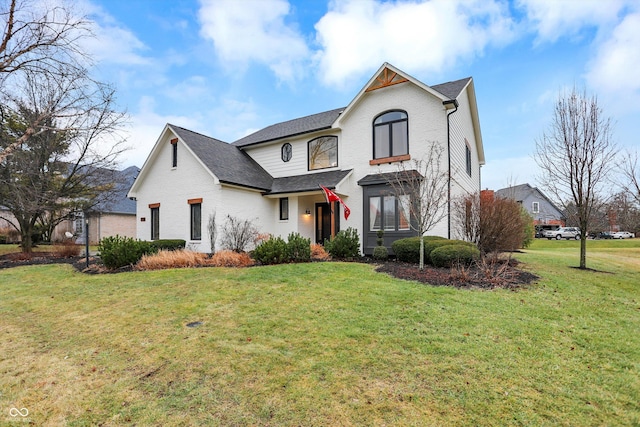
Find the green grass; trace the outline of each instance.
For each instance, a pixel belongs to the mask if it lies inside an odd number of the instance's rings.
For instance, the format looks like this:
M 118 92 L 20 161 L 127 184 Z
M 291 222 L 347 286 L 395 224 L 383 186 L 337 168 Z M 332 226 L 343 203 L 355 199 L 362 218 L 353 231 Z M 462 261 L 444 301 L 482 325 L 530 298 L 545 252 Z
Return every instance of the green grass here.
M 618 242 L 589 242 L 588 265 L 599 272 L 575 270 L 578 258 L 576 242 L 537 241 L 518 258 L 542 278 L 535 286 L 518 291 L 474 291 L 427 286 L 375 273 L 370 265 L 351 263 L 317 263 L 238 269 L 212 268 L 139 272 L 93 276 L 76 273 L 67 265 L 22 267 L 0 271 L 0 424 L 12 421 L 8 410 L 27 407 L 32 424 L 81 426 L 100 425 L 386 425 L 547 425 L 551 426 L 640 425 L 640 239 Z M 200 327 L 188 328 L 186 323 L 203 322 Z

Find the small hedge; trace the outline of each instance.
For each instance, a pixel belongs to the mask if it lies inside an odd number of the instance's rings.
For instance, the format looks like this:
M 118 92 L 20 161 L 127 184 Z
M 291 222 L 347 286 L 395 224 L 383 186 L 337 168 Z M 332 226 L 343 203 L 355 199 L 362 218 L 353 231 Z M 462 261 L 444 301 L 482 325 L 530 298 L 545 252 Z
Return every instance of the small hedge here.
M 424 252 L 424 256 L 425 262 L 432 264 L 433 263 L 430 257 L 431 252 L 437 248 L 444 246 L 457 245 L 462 245 L 466 246 L 477 247 L 473 243 L 461 240 L 455 240 L 443 239 L 441 240 L 436 240 L 425 242 Z
M 372 257 L 376 260 L 387 260 L 389 256 L 388 251 L 388 249 L 384 246 L 376 246 L 373 251 Z
M 360 242 L 358 233 L 356 229 L 350 227 L 339 232 L 330 240 L 325 240 L 325 249 L 332 257 L 337 258 L 345 259 L 358 257 L 360 254 Z
M 164 250 L 172 251 L 185 249 L 186 245 L 186 241 L 181 239 L 161 239 L 155 240 L 150 242 L 151 244 L 157 251 Z
M 417 236 L 398 240 L 397 240 L 392 243 L 392 248 L 398 261 L 413 263 L 419 264 L 419 258 L 420 238 Z M 425 249 L 427 245 L 427 242 L 448 240 L 440 236 L 424 236 Z M 427 261 L 428 257 L 425 250 L 425 255 L 424 260 Z
M 311 257 L 311 239 L 302 237 L 299 233 L 293 232 L 289 234 L 287 244 L 287 254 L 290 261 L 295 262 L 306 262 L 310 261 Z
M 476 246 L 465 244 L 454 244 L 450 245 L 446 245 L 438 247 L 432 250 L 430 254 L 431 263 L 436 267 L 451 267 L 458 264 L 470 265 L 475 260 L 479 258 L 480 252 Z
M 272 235 L 269 239 L 264 241 L 254 249 L 252 256 L 256 261 L 263 265 L 278 264 L 286 262 L 289 260 L 287 244 L 281 237 L 274 237 Z
M 136 264 L 144 255 L 156 253 L 157 249 L 149 242 L 143 241 L 117 235 L 104 238 L 100 241 L 98 248 L 102 262 L 108 269 L 115 269 L 130 265 Z

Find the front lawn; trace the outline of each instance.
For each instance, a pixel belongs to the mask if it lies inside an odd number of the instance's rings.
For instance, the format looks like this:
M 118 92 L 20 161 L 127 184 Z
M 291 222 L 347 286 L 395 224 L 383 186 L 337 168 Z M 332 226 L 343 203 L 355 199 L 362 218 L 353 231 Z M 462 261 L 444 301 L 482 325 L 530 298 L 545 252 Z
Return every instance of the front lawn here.
M 542 279 L 526 289 L 482 291 L 427 286 L 377 273 L 371 265 L 355 263 L 313 263 L 239 269 L 211 268 L 91 275 L 76 272 L 70 265 L 31 266 L 0 270 L 0 424 L 24 418 L 36 425 L 302 425 L 306 426 L 371 425 L 640 425 L 640 239 L 590 244 L 587 263 L 598 272 L 577 270 L 577 242 L 537 241 L 518 258 Z M 27 418 L 15 413 L 10 409 L 28 408 Z

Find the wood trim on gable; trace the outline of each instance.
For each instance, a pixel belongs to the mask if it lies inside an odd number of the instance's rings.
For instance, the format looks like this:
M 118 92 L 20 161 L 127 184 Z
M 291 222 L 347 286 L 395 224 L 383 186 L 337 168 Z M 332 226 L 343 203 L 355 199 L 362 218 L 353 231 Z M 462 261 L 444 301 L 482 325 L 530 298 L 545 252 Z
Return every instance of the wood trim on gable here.
M 170 142 L 173 146 L 173 144 L 177 144 L 178 140 L 178 138 L 174 138 L 170 140 Z
M 401 83 L 408 82 L 408 79 L 398 75 L 399 74 L 386 68 L 385 68 L 381 74 L 377 77 L 375 82 L 364 91 L 368 92 Z
M 151 209 L 155 208 L 159 208 L 160 207 L 160 203 L 153 203 L 148 205 L 148 207 Z

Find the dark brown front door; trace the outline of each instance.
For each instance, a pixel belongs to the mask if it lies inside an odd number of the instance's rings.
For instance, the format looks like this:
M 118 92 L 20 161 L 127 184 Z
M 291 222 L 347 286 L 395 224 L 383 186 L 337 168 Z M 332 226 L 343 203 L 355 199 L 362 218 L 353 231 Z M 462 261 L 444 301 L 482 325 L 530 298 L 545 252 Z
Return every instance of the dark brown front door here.
M 333 204 L 333 215 L 329 203 L 317 203 L 315 207 L 315 226 L 316 230 L 315 234 L 316 238 L 316 243 L 323 244 L 325 240 L 330 240 L 339 230 L 339 206 L 337 202 Z

